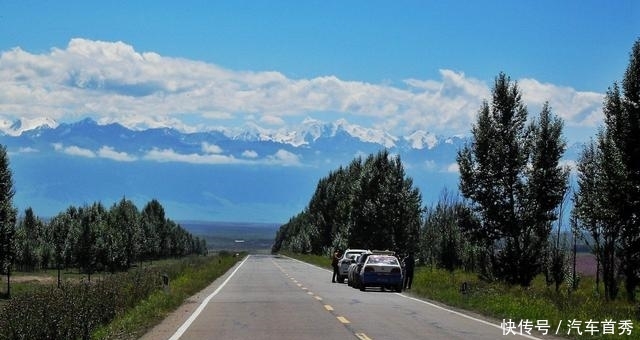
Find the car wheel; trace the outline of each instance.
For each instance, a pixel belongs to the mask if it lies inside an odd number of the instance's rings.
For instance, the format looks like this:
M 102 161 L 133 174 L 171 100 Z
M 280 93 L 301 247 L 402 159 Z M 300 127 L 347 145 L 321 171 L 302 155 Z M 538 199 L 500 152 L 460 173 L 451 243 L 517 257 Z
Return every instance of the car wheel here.
M 361 284 L 359 288 L 361 292 L 362 291 L 365 291 L 366 290 L 366 286 L 362 284 Z
M 402 285 L 398 285 L 395 287 L 395 291 L 398 293 L 401 293 L 402 291 Z

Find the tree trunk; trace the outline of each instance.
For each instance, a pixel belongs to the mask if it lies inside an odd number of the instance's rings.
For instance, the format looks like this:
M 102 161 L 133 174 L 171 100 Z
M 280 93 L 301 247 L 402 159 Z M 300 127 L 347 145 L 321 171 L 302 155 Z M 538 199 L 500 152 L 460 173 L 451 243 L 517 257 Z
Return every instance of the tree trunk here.
M 6 298 L 9 299 L 10 299 L 11 295 L 10 294 L 10 280 L 11 270 L 10 266 L 8 266 L 7 271 L 7 287 Z

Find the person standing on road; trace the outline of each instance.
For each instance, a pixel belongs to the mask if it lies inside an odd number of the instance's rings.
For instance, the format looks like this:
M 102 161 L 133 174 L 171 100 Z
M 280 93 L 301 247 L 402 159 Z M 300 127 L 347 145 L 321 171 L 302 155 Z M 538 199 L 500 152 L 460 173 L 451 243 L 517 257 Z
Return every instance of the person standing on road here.
M 336 250 L 333 255 L 331 264 L 333 268 L 333 272 L 332 281 L 334 284 L 339 276 L 339 270 L 338 263 L 340 259 L 341 255 L 341 254 L 340 250 Z
M 405 269 L 404 285 L 404 289 L 406 290 L 411 289 L 411 287 L 413 279 L 415 263 L 414 257 L 412 252 L 408 252 L 410 253 L 405 257 L 403 261 Z

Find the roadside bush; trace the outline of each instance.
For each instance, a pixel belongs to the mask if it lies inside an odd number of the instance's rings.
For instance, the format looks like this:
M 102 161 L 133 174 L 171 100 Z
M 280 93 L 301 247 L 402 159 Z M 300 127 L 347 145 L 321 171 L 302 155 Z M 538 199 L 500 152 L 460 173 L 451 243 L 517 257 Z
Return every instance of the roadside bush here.
M 37 290 L 30 294 L 19 296 L 9 301 L 0 312 L 0 339 L 88 339 L 95 328 L 109 322 L 118 314 L 134 306 L 153 292 L 161 287 L 162 282 L 159 269 L 142 268 L 123 273 L 113 274 L 91 282 L 82 281 L 78 283 L 67 282 L 59 288 L 52 286 Z
M 238 259 L 234 257 L 219 258 L 207 257 L 189 257 L 178 260 L 169 260 L 115 274 L 109 274 L 91 281 L 68 281 L 59 288 L 55 286 L 38 286 L 27 293 L 18 295 L 6 302 L 0 310 L 0 339 L 90 339 L 96 330 L 103 329 L 113 321 L 139 306 L 151 296 L 159 295 L 172 301 L 171 307 L 175 308 L 187 297 L 201 289 L 214 279 L 226 272 Z M 163 286 L 162 275 L 170 278 L 171 293 L 160 293 Z M 201 273 L 203 268 L 208 268 L 205 273 Z M 190 286 L 187 289 L 181 286 Z

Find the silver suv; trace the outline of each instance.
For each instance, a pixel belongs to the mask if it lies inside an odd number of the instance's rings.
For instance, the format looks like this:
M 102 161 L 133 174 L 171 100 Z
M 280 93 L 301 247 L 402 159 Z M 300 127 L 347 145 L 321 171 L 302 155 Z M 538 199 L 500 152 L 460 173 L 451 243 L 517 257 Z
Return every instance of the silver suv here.
M 347 249 L 338 263 L 339 270 L 339 274 L 336 280 L 340 283 L 344 283 L 344 281 L 348 276 L 349 266 L 354 262 L 356 257 L 361 254 L 367 252 L 367 250 L 361 249 Z

